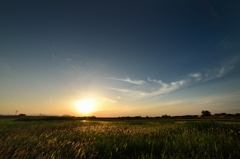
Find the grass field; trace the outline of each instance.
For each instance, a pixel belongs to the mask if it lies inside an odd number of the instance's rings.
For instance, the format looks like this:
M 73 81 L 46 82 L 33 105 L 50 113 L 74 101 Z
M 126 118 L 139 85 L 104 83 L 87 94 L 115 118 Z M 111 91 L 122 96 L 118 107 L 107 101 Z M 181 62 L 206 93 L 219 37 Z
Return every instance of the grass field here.
M 240 126 L 239 122 L 228 120 L 230 121 L 186 120 L 152 120 L 114 120 L 102 121 L 98 120 L 90 121 L 77 120 L 25 121 L 16 121 L 12 119 L 0 119 L 0 158 L 40 158 L 67 158 L 111 158 L 115 159 L 122 158 L 138 159 L 145 158 L 159 158 L 176 159 L 197 158 L 222 159 L 231 158 L 235 159 L 240 158 Z

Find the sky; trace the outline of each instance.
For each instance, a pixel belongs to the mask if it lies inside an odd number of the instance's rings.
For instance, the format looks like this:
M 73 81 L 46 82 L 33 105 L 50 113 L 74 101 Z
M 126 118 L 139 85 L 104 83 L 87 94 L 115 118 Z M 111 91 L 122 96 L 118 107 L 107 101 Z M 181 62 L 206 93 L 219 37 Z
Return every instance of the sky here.
M 240 1 L 216 0 L 153 0 L 149 1 L 141 0 L 107 0 L 103 1 L 95 0 L 74 0 L 70 1 L 58 0 L 1 0 L 0 6 L 0 115 L 10 115 L 23 113 L 29 115 L 72 115 L 76 116 L 93 115 L 99 117 L 135 116 L 190 115 L 200 115 L 202 110 L 208 110 L 212 113 L 240 113 Z M 77 109 L 78 100 L 89 99 L 95 103 L 95 110 L 85 115 Z

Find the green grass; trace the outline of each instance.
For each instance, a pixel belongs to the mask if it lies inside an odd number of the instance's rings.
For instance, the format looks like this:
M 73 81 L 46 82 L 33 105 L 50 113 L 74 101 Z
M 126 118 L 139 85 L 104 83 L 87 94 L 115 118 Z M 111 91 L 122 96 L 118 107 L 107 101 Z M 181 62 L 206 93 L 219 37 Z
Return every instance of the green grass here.
M 104 122 L 96 121 L 82 122 L 78 120 L 62 121 L 55 120 L 49 121 L 35 121 L 27 122 L 1 119 L 0 122 L 0 158 L 76 158 L 111 158 L 115 159 L 122 158 L 165 158 L 169 159 L 204 158 L 215 159 L 236 158 L 240 158 L 240 125 L 234 122 L 226 124 L 222 122 L 206 121 L 189 121 L 163 120 L 145 121 L 141 120 L 127 121 L 113 121 Z

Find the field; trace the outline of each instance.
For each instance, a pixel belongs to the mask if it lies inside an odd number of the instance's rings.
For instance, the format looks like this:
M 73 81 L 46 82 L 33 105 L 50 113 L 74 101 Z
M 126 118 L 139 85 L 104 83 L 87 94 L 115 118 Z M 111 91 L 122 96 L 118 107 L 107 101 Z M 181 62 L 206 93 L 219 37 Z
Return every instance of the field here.
M 233 159 L 240 158 L 240 122 L 232 120 L 224 121 L 194 120 L 180 120 L 164 119 L 134 120 L 60 120 L 42 121 L 44 120 L 28 121 L 17 121 L 13 119 L 0 119 L 0 159 L 15 158 L 13 159 L 22 158 L 62 158 L 66 159 L 75 158 L 111 158 L 115 159 L 124 158 L 134 159 L 149 158 L 183 159 L 190 158 L 220 159 L 233 158 Z

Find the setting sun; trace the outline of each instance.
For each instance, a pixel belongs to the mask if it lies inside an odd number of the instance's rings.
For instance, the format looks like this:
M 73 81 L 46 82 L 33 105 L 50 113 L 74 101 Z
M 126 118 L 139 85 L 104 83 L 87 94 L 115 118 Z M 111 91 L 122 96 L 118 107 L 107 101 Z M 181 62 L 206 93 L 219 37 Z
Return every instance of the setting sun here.
M 77 103 L 76 103 L 78 111 L 83 114 L 87 114 L 93 112 L 95 108 L 95 104 L 92 100 L 88 99 L 84 99 L 77 101 Z

